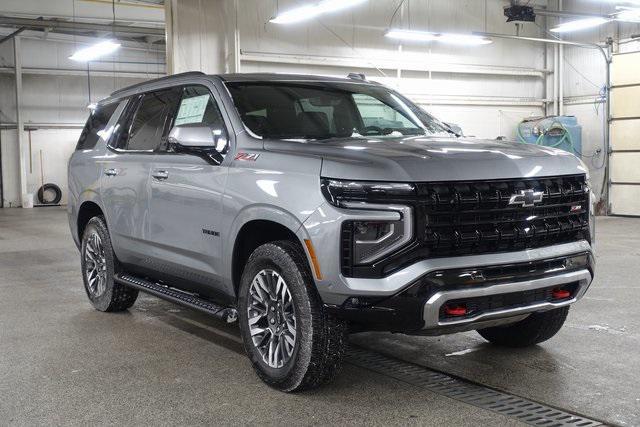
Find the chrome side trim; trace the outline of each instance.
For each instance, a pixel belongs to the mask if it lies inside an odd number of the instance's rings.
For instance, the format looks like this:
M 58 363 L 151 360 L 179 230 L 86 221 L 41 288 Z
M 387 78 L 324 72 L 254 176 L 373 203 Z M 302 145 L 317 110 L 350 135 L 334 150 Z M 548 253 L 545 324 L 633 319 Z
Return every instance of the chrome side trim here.
M 424 329 L 435 328 L 445 326 L 467 324 L 483 320 L 514 316 L 520 314 L 546 310 L 565 306 L 574 303 L 583 296 L 591 282 L 592 278 L 591 273 L 585 269 L 549 277 L 525 281 L 497 284 L 492 286 L 480 287 L 473 289 L 467 289 L 439 292 L 433 295 L 425 304 L 423 314 L 425 324 Z M 469 318 L 440 321 L 439 316 L 440 308 L 446 301 L 460 299 L 486 296 L 544 288 L 578 281 L 579 287 L 574 298 L 557 302 L 544 302 L 522 307 L 517 307 L 481 313 Z

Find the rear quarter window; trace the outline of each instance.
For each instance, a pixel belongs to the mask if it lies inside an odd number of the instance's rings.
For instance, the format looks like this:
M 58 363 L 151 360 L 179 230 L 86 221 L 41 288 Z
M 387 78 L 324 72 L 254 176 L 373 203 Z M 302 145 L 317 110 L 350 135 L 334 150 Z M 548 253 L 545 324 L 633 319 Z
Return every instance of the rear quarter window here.
M 119 104 L 117 101 L 109 104 L 101 105 L 91 111 L 90 115 L 86 123 L 76 146 L 76 150 L 82 150 L 93 149 L 99 140 L 101 132 L 103 132 Z

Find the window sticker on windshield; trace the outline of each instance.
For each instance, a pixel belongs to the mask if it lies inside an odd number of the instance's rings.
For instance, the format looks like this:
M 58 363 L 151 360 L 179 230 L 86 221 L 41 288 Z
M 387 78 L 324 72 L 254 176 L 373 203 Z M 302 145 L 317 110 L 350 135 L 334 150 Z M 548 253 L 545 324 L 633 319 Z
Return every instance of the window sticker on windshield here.
M 202 122 L 203 117 L 209 100 L 210 95 L 206 94 L 185 99 L 182 100 L 180 106 L 177 117 L 175 121 L 175 125 L 179 125 Z

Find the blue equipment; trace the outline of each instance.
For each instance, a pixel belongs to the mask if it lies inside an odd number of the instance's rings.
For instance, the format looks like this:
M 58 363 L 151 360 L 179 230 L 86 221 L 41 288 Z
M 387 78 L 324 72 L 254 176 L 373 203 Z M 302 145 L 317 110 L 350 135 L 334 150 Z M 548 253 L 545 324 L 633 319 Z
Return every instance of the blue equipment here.
M 582 157 L 582 127 L 579 125 L 575 116 L 549 116 L 524 119 L 517 127 L 517 136 L 519 142 L 541 145 L 561 149 L 569 152 L 579 157 Z

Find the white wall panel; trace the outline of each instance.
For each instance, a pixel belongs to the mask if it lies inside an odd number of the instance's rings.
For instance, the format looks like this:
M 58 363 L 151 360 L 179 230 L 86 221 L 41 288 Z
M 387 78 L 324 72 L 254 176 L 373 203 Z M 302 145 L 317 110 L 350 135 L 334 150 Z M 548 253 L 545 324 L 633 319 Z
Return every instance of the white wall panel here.
M 29 146 L 29 158 L 27 162 L 27 191 L 35 195 L 43 182 L 56 184 L 61 188 L 63 195 L 61 203 L 66 205 L 67 197 L 67 166 L 68 160 L 74 149 L 81 130 L 77 129 L 44 129 L 40 130 L 27 131 L 23 134 Z M 2 142 L 2 176 L 4 184 L 4 206 L 9 207 L 20 205 L 17 139 L 15 130 L 1 130 Z
M 3 189 L 3 199 L 5 207 L 15 207 L 20 205 L 19 169 L 18 168 L 19 161 L 18 146 L 15 130 L 0 130 L 0 147 L 2 151 L 2 160 L 1 164 Z
M 610 199 L 612 210 L 616 215 L 629 215 L 638 216 L 640 211 L 640 185 L 616 185 L 611 188 Z
M 611 179 L 613 182 L 636 183 L 640 183 L 640 158 L 640 153 L 612 153 L 610 161 L 611 173 Z M 637 214 L 640 214 L 639 210 Z
M 640 150 L 640 120 L 617 120 L 612 122 L 610 127 L 611 135 L 611 146 L 613 150 Z
M 640 96 L 640 86 L 633 86 L 635 87 L 614 88 L 612 89 L 611 112 L 612 117 L 616 118 L 635 117 L 640 117 L 640 108 L 639 104 Z
M 640 83 L 640 56 L 632 53 L 620 54 L 614 56 L 614 58 L 611 69 L 611 82 L 614 86 L 634 84 Z
M 31 131 L 31 148 L 30 152 L 31 166 L 27 179 L 27 190 L 35 194 L 43 183 L 54 183 L 60 187 L 63 195 L 61 203 L 66 205 L 67 199 L 67 185 L 68 179 L 66 166 L 70 157 L 74 150 L 81 131 L 80 129 L 74 130 L 65 130 L 43 129 L 41 130 Z M 42 164 L 42 170 L 39 168 Z

